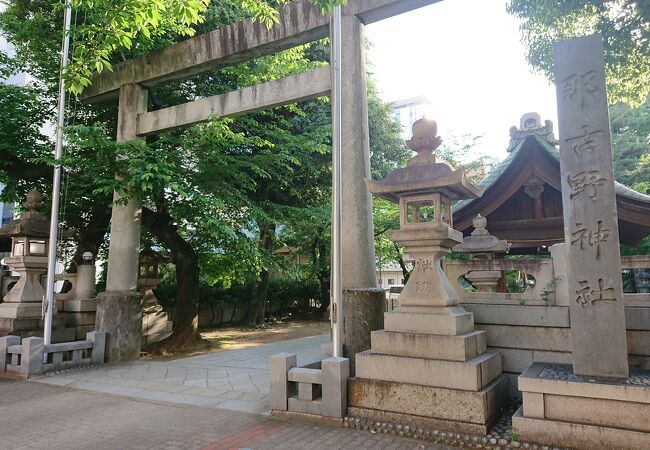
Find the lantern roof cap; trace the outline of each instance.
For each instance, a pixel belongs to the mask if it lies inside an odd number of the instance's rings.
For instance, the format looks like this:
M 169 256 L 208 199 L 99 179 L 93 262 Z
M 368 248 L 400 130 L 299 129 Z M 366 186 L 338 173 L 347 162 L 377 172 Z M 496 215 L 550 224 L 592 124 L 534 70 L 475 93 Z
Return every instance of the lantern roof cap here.
M 49 218 L 40 212 L 43 206 L 42 199 L 42 194 L 36 190 L 32 190 L 27 195 L 26 201 L 22 204 L 27 210 L 18 218 L 8 223 L 0 229 L 0 236 L 15 237 L 22 236 L 44 238 L 49 238 L 49 232 L 50 222 Z
M 452 251 L 470 253 L 508 253 L 511 246 L 506 240 L 501 240 L 490 234 L 486 228 L 487 222 L 486 218 L 480 214 L 472 220 L 475 229 L 470 236 L 464 237 L 462 243 L 455 245 Z
M 461 167 L 455 170 L 443 162 L 437 162 L 434 152 L 441 144 L 443 140 L 437 135 L 437 125 L 434 120 L 423 118 L 414 123 L 412 129 L 412 138 L 406 142 L 407 146 L 418 154 L 408 161 L 407 167 L 394 170 L 382 180 L 378 181 L 366 179 L 366 184 L 370 192 L 393 202 L 398 202 L 401 197 L 420 194 L 441 193 L 451 200 L 474 199 L 482 195 L 483 190 L 470 182 L 467 178 L 465 168 Z
M 416 165 L 394 170 L 387 177 L 380 181 L 366 180 L 366 184 L 370 192 L 388 200 L 397 203 L 401 197 L 420 194 L 435 193 L 440 193 L 452 200 L 467 199 L 472 199 L 480 197 L 483 190 L 468 182 L 464 167 L 454 171 L 445 163 L 436 163 L 425 165 Z

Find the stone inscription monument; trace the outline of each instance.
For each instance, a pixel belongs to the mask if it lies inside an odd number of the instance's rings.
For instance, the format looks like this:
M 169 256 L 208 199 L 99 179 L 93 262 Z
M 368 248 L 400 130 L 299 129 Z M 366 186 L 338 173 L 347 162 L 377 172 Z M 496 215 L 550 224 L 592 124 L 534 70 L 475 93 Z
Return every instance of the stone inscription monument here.
M 554 59 L 558 110 L 563 211 L 568 263 L 567 281 L 569 286 L 571 329 L 573 352 L 573 370 L 578 375 L 624 377 L 629 375 L 617 215 L 607 98 L 605 80 L 602 40 L 600 34 L 589 37 L 566 41 L 556 45 Z
M 621 267 L 604 69 L 603 47 L 601 35 L 559 42 L 554 48 L 555 78 L 558 100 L 562 187 L 565 233 L 568 262 L 567 277 L 569 294 L 573 365 L 535 363 L 518 378 L 518 385 L 523 397 L 523 404 L 511 421 L 521 440 L 577 449 L 628 449 L 645 450 L 650 448 L 650 371 L 629 367 L 621 276 Z

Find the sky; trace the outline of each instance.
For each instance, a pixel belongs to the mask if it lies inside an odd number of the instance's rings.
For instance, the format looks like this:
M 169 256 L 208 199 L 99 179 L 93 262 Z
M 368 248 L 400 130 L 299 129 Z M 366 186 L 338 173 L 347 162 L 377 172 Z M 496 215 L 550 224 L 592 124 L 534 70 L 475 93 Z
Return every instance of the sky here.
M 474 150 L 500 160 L 507 156 L 506 150 L 509 140 L 509 127 L 517 125 L 522 114 L 529 112 L 539 112 L 542 120 L 552 120 L 557 131 L 555 88 L 541 75 L 533 73 L 525 58 L 525 49 L 521 42 L 518 19 L 508 14 L 505 9 L 506 0 L 447 0 L 367 26 L 366 35 L 372 45 L 367 56 L 382 99 L 388 102 L 423 95 L 432 103 L 430 115 L 438 124 L 439 135 L 445 140 L 445 136 L 466 134 L 483 135 Z

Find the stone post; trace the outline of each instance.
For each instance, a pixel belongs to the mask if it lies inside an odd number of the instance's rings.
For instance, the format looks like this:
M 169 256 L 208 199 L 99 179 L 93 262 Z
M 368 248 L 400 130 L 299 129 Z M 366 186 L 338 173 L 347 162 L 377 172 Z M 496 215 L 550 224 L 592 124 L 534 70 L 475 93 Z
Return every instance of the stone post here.
M 95 268 L 94 264 L 81 264 L 77 266 L 77 274 L 75 286 L 75 300 L 89 300 L 93 298 L 95 289 Z
M 0 373 L 6 372 L 7 363 L 10 363 L 10 361 L 7 361 L 7 355 L 8 347 L 14 345 L 20 345 L 21 338 L 18 336 L 13 336 L 8 336 L 0 337 Z
M 137 284 L 141 220 L 141 202 L 131 200 L 125 205 L 115 203 L 112 210 L 109 255 L 106 292 L 100 293 L 97 299 L 97 307 L 96 330 L 106 332 L 107 362 L 127 361 L 139 358 L 142 323 L 142 296 L 137 290 Z M 126 142 L 137 139 L 136 129 L 138 113 L 146 112 L 148 99 L 146 87 L 135 84 L 128 84 L 120 87 L 117 142 Z M 114 201 L 119 200 L 119 195 L 115 192 Z
M 270 406 L 271 410 L 284 411 L 288 411 L 288 399 L 292 392 L 291 384 L 288 380 L 288 373 L 290 369 L 297 366 L 297 354 L 282 353 L 271 356 L 270 361 Z
M 105 345 L 106 347 L 105 339 L 106 335 L 102 332 L 98 332 L 90 332 L 86 334 L 86 340 L 93 342 L 93 345 L 91 353 L 91 364 L 103 364 L 105 356 Z
M 20 376 L 25 379 L 29 378 L 31 376 L 42 372 L 43 360 L 43 338 L 37 337 L 30 337 L 22 340 L 22 350 L 20 368 Z
M 370 348 L 370 332 L 383 328 L 383 317 L 385 298 L 384 292 L 377 288 L 371 197 L 363 180 L 370 177 L 370 157 L 365 52 L 364 26 L 355 15 L 344 15 L 342 19 L 342 34 L 345 38 L 342 44 L 342 188 L 342 233 L 343 303 L 354 307 L 344 306 L 344 324 L 368 324 L 359 331 L 345 326 L 343 340 L 344 356 L 354 358 L 355 353 Z
M 557 95 L 564 225 L 567 250 L 567 278 L 569 293 L 574 374 L 579 375 L 617 377 L 625 378 L 629 376 L 617 213 L 611 146 L 610 128 L 605 80 L 602 36 L 595 35 L 561 42 L 554 47 L 554 66 Z
M 334 357 L 322 360 L 322 415 L 325 417 L 344 418 L 347 411 L 347 385 L 350 374 L 350 362 L 348 358 Z

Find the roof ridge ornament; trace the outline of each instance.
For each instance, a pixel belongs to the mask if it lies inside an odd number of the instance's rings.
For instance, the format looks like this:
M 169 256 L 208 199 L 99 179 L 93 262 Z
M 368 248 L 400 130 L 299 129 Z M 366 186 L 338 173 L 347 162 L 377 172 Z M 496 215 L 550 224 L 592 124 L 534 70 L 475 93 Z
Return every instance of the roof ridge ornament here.
M 541 124 L 541 118 L 538 112 L 530 112 L 521 116 L 519 128 L 512 126 L 509 131 L 510 137 L 510 142 L 506 151 L 511 153 L 528 135 L 536 135 L 553 145 L 559 145 L 559 141 L 555 138 L 553 129 L 555 124 L 550 120 L 545 120 L 543 127 Z

